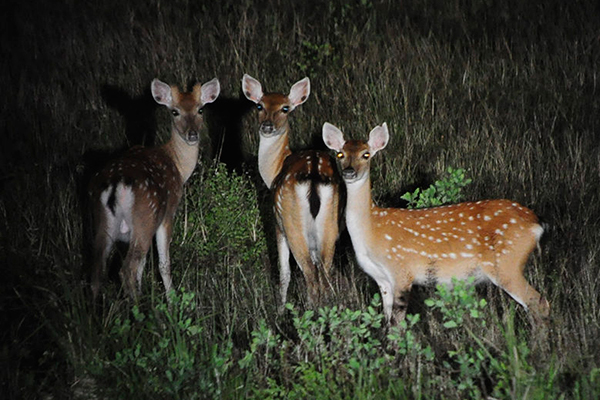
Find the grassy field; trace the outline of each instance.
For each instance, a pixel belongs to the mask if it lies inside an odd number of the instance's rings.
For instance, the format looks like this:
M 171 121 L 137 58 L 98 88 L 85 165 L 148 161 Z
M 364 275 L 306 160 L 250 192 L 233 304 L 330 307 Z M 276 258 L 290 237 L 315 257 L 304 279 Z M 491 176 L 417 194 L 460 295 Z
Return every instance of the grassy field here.
M 593 1 L 508 2 L 426 0 L 409 2 L 358 0 L 320 2 L 248 1 L 46 2 L 34 1 L 3 4 L 0 44 L 0 111 L 0 297 L 0 397 L 7 399 L 168 398 L 457 398 L 588 399 L 600 397 L 600 83 L 600 8 Z M 287 312 L 277 315 L 277 264 L 269 196 L 257 172 L 258 133 L 254 108 L 239 91 L 244 72 L 260 80 L 266 90 L 287 92 L 293 83 L 309 75 L 312 89 L 309 100 L 290 116 L 293 149 L 324 147 L 319 134 L 325 120 L 339 126 L 349 137 L 364 138 L 374 126 L 387 121 L 392 140 L 372 166 L 373 195 L 380 205 L 406 206 L 399 196 L 443 178 L 448 167 L 463 168 L 472 182 L 463 189 L 464 199 L 511 198 L 533 209 L 549 225 L 540 250 L 529 261 L 526 277 L 552 304 L 552 320 L 546 337 L 536 335 L 523 309 L 493 285 L 449 291 L 416 287 L 405 326 L 400 329 L 384 329 L 376 285 L 356 265 L 347 233 L 340 236 L 329 307 L 308 311 L 302 274 L 294 267 Z M 110 155 L 133 144 L 163 143 L 168 136 L 169 113 L 155 105 L 148 90 L 153 77 L 182 86 L 218 77 L 222 86 L 220 98 L 207 109 L 207 123 L 219 161 L 203 160 L 190 181 L 178 214 L 172 253 L 175 293 L 171 308 L 166 307 L 155 256 L 148 263 L 141 300 L 135 306 L 124 297 L 114 273 L 104 283 L 101 302 L 92 305 L 89 287 L 89 227 L 84 192 L 89 174 Z

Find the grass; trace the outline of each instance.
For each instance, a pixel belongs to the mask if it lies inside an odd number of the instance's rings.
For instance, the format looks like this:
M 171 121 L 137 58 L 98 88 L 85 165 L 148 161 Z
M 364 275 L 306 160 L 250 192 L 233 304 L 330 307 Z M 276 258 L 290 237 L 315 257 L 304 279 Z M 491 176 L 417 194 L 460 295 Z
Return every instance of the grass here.
M 600 236 L 597 226 L 600 219 L 600 102 L 597 70 L 600 60 L 598 6 L 593 2 L 504 2 L 423 0 L 418 2 L 368 1 L 284 3 L 270 0 L 233 2 L 10 2 L 3 6 L 1 36 L 0 257 L 1 274 L 1 398 L 439 398 L 600 398 Z M 529 206 L 551 226 L 528 266 L 528 278 L 552 303 L 552 325 L 546 341 L 535 337 L 523 310 L 492 285 L 456 295 L 416 287 L 404 330 L 382 329 L 376 285 L 357 267 L 347 236 L 342 235 L 335 263 L 331 305 L 321 310 L 306 310 L 303 277 L 295 268 L 289 298 L 294 305 L 282 315 L 276 314 L 278 277 L 269 197 L 256 171 L 256 118 L 239 89 L 244 72 L 258 78 L 268 90 L 285 91 L 303 76 L 311 77 L 312 95 L 291 119 L 293 148 L 321 147 L 320 130 L 325 120 L 341 127 L 347 136 L 364 139 L 372 127 L 386 121 L 393 137 L 372 168 L 374 197 L 381 205 L 404 206 L 401 195 L 434 184 L 450 168 L 463 169 L 472 182 L 462 190 L 466 200 L 507 197 Z M 168 114 L 153 104 L 148 87 L 153 77 L 182 86 L 218 77 L 223 90 L 217 102 L 207 110 L 208 127 L 225 168 L 205 159 L 190 181 L 178 215 L 172 254 L 176 296 L 170 309 L 166 305 L 154 257 L 148 262 L 142 298 L 136 308 L 124 298 L 115 279 L 105 281 L 102 302 L 92 306 L 89 294 L 89 231 L 83 188 L 90 173 L 108 154 L 137 143 L 163 143 L 168 133 Z M 425 306 L 428 298 L 478 312 L 450 326 L 443 309 Z

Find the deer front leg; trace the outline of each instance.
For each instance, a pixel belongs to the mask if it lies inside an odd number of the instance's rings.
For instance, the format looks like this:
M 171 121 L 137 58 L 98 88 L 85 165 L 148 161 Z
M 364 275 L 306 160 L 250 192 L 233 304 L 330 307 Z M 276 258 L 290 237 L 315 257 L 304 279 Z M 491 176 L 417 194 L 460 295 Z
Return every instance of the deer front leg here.
M 397 286 L 394 295 L 394 300 L 392 322 L 393 326 L 398 324 L 405 319 L 408 305 L 410 297 L 411 286 L 404 284 Z

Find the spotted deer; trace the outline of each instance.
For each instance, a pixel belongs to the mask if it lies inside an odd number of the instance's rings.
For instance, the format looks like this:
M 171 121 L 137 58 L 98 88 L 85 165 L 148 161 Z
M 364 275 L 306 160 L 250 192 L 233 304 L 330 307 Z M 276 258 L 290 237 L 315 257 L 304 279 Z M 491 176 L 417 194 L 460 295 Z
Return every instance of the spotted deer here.
M 288 117 L 293 110 L 307 100 L 310 93 L 310 82 L 307 77 L 293 84 L 288 95 L 277 93 L 263 93 L 261 83 L 245 73 L 242 81 L 243 94 L 251 101 L 257 104 L 259 124 L 259 147 L 258 158 L 259 172 L 263 180 L 273 193 L 280 272 L 280 288 L 281 306 L 285 305 L 291 276 L 290 265 L 290 250 L 303 273 L 308 289 L 308 300 L 311 305 L 318 304 L 329 275 L 335 250 L 335 244 L 338 236 L 339 196 L 340 179 L 334 159 L 326 152 L 309 150 L 292 153 L 289 147 L 289 126 Z
M 511 297 L 530 311 L 536 322 L 544 320 L 549 314 L 549 303 L 525 280 L 523 273 L 528 257 L 536 246 L 543 230 L 535 214 L 530 210 L 510 200 L 486 200 L 425 209 L 378 208 L 371 200 L 370 160 L 379 151 L 386 147 L 389 137 L 387 125 L 377 126 L 370 132 L 369 140 L 345 140 L 341 131 L 327 122 L 323 127 L 323 139 L 327 146 L 336 152 L 347 190 L 346 222 L 358 263 L 378 284 L 382 296 L 384 313 L 388 322 L 396 323 L 404 318 L 412 284 L 429 285 L 437 283 L 452 284 L 452 278 L 463 280 L 473 277 L 476 283 L 490 281 L 507 292 Z
M 159 269 L 167 294 L 172 287 L 169 252 L 174 216 L 183 193 L 183 187 L 197 164 L 203 126 L 203 107 L 217 98 L 220 91 L 219 82 L 216 78 L 202 85 L 196 84 L 191 92 L 184 92 L 157 79 L 152 80 L 151 91 L 154 99 L 158 104 L 166 106 L 172 114 L 171 139 L 160 147 L 146 148 L 138 145 L 110 162 L 92 178 L 89 189 L 94 227 L 92 282 L 92 292 L 95 300 L 99 292 L 101 276 L 105 272 L 108 258 L 115 243 L 121 241 L 130 244 L 119 275 L 126 291 L 134 298 L 141 289 L 142 276 L 149 248 L 155 235 L 159 259 Z

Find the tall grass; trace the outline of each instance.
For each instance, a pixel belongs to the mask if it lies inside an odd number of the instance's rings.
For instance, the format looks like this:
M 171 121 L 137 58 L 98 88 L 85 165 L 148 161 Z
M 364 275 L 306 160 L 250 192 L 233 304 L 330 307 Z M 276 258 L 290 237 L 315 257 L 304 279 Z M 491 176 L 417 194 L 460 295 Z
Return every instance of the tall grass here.
M 600 61 L 598 6 L 592 1 L 559 2 L 395 1 L 295 2 L 269 1 L 11 2 L 3 7 L 1 36 L 0 257 L 2 267 L 0 376 L 3 398 L 207 398 L 211 397 L 438 398 L 597 398 L 600 393 L 600 231 L 600 166 L 598 72 Z M 270 198 L 256 172 L 256 117 L 239 90 L 244 72 L 256 77 L 271 91 L 285 91 L 302 76 L 311 77 L 312 95 L 292 119 L 292 147 L 321 147 L 320 129 L 325 120 L 340 126 L 347 136 L 363 139 L 373 126 L 387 121 L 393 138 L 372 169 L 375 199 L 382 205 L 403 206 L 402 193 L 430 186 L 450 167 L 463 169 L 472 182 L 462 190 L 467 199 L 507 197 L 528 205 L 550 225 L 539 252 L 529 261 L 528 278 L 552 303 L 552 324 L 546 340 L 537 339 L 522 309 L 493 286 L 457 298 L 417 287 L 406 328 L 391 332 L 381 327 L 376 285 L 356 266 L 348 237 L 342 234 L 336 259 L 331 305 L 323 310 L 305 310 L 305 289 L 301 274 L 295 268 L 289 297 L 294 307 L 277 315 L 277 272 Z M 221 81 L 221 97 L 207 112 L 208 127 L 225 168 L 205 159 L 190 182 L 179 212 L 172 251 L 176 299 L 167 307 L 152 258 L 149 262 L 143 297 L 135 308 L 121 293 L 118 281 L 106 279 L 101 303 L 93 305 L 89 297 L 89 230 L 84 196 L 87 176 L 111 153 L 134 144 L 162 143 L 169 131 L 167 114 L 154 107 L 148 88 L 153 77 L 182 86 L 216 77 Z M 443 311 L 424 305 L 430 296 L 473 309 L 471 298 L 487 300 L 482 316 L 449 329 Z

